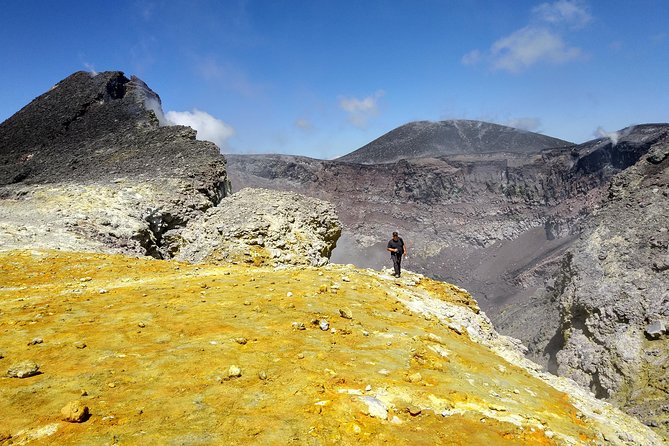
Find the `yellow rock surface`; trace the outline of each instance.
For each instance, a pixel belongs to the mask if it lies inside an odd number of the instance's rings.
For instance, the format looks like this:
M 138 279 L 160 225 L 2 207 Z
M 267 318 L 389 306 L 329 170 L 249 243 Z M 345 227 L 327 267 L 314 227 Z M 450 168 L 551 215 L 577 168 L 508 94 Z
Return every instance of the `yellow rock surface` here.
M 601 444 L 606 421 L 583 415 L 566 395 L 471 338 L 467 329 L 436 315 L 417 311 L 421 299 L 449 308 L 479 310 L 474 300 L 462 289 L 407 273 L 400 281 L 382 273 L 345 266 L 277 270 L 239 266 L 208 266 L 112 255 L 47 251 L 0 252 L 0 358 L 0 444 L 109 445 L 209 444 L 326 445 L 370 444 L 453 445 L 520 445 Z M 76 398 L 90 408 L 90 419 L 78 425 L 61 421 L 60 409 Z M 41 374 L 22 379 L 5 376 L 11 364 L 31 360 L 39 364 Z M 42 344 L 28 345 L 34 338 L 43 338 Z

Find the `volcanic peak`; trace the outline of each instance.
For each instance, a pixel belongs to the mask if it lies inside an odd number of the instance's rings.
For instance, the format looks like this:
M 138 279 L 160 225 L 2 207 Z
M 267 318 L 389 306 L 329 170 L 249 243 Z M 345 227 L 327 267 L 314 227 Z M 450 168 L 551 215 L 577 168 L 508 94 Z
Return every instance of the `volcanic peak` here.
M 539 134 L 506 126 L 474 120 L 447 120 L 438 122 L 424 121 L 412 122 L 394 129 L 359 149 L 337 159 L 339 161 L 366 164 L 395 162 L 402 159 L 433 157 L 456 154 L 471 154 L 501 152 L 526 153 L 537 152 L 543 149 L 573 145 L 567 141 Z

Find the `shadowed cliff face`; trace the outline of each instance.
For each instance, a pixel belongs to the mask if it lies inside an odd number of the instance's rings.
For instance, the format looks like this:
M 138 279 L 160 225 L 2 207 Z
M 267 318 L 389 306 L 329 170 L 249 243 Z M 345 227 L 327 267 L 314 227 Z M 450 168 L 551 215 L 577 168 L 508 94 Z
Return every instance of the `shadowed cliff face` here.
M 509 340 L 497 334 L 466 291 L 409 273 L 400 282 L 387 274 L 347 267 L 271 269 L 230 265 L 222 266 L 200 265 L 100 254 L 46 251 L 0 252 L 0 371 L 1 444 L 318 444 L 331 445 L 350 444 L 551 445 L 659 445 L 662 440 L 640 423 L 563 380 L 538 373 Z M 82 424 L 63 422 L 60 409 L 74 401 L 91 413 Z M 37 375 L 16 379 L 5 374 L 27 360 L 40 366 Z

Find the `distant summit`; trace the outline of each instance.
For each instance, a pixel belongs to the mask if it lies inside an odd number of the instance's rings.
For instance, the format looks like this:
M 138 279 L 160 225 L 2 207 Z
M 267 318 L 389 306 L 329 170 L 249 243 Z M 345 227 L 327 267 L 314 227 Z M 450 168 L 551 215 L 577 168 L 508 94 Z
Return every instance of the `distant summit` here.
M 574 144 L 567 141 L 502 125 L 472 120 L 448 120 L 439 122 L 421 121 L 408 123 L 389 132 L 357 150 L 337 159 L 341 161 L 365 164 L 388 163 L 404 159 L 434 157 L 456 154 L 470 154 L 500 152 L 526 153 Z

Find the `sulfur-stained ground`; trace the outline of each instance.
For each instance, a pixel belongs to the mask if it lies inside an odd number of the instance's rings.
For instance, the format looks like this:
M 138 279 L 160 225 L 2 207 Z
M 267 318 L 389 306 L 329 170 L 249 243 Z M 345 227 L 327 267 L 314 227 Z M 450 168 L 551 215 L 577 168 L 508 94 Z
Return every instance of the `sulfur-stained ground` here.
M 113 255 L 45 251 L 9 251 L 0 255 L 0 444 L 119 445 L 299 444 L 304 445 L 393 444 L 430 445 L 595 444 L 601 429 L 571 405 L 569 397 L 470 339 L 466 332 L 438 318 L 412 312 L 403 301 L 427 297 L 460 307 L 478 308 L 469 295 L 455 287 L 407 273 L 401 280 L 373 271 L 344 266 L 275 270 L 236 265 L 206 266 Z M 92 415 L 82 424 L 62 422 L 60 408 L 77 399 L 89 407 Z M 19 379 L 4 374 L 14 364 L 28 360 L 40 365 L 40 375 Z

